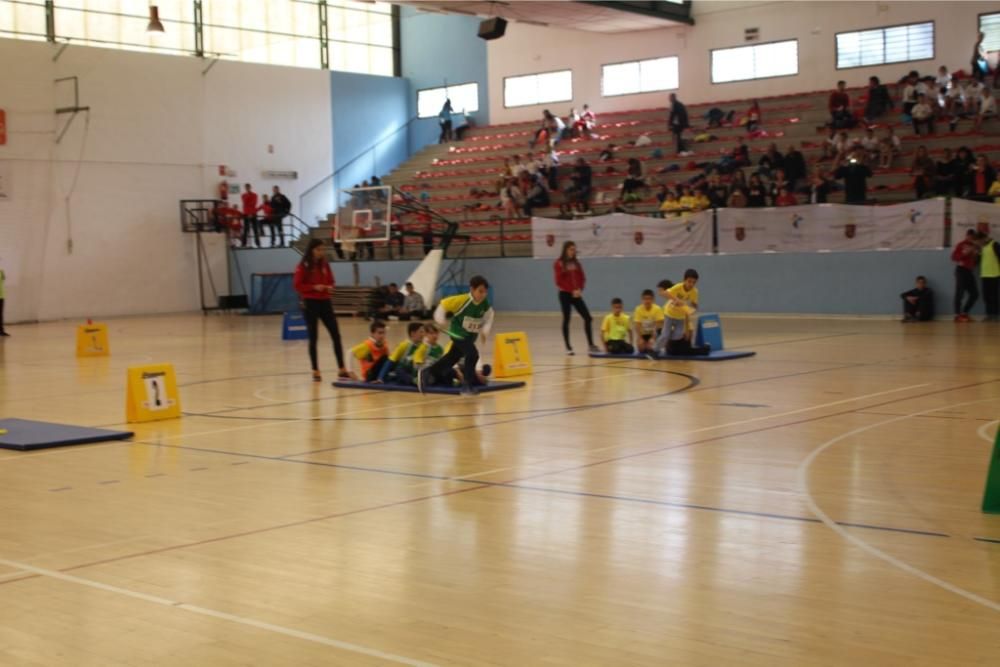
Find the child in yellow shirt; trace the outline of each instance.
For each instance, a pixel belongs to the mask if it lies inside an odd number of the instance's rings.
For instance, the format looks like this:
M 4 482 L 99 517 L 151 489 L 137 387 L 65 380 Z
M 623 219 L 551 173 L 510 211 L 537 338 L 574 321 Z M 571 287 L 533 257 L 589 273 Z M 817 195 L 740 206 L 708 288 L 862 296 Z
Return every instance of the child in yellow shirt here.
M 699 279 L 699 273 L 693 269 L 687 269 L 684 274 L 684 279 L 683 283 L 673 284 L 667 280 L 661 281 L 658 286 L 661 294 L 667 299 L 664 307 L 665 321 L 662 332 L 656 342 L 655 350 L 661 355 L 667 353 L 671 346 L 675 346 L 678 341 L 686 341 L 690 343 L 693 331 L 693 316 L 697 311 L 699 296 L 696 285 Z
M 416 369 L 414 362 L 415 354 L 423 342 L 424 325 L 419 322 L 410 322 L 407 328 L 408 340 L 401 342 L 388 357 L 387 361 L 382 364 L 376 382 L 406 385 L 414 385 Z
M 635 340 L 637 354 L 652 354 L 654 350 L 654 343 L 663 325 L 664 319 L 664 312 L 654 301 L 653 291 L 648 289 L 642 292 L 641 303 L 635 309 L 633 315 L 633 326 L 636 336 Z
M 633 339 L 633 334 L 630 324 L 630 319 L 628 315 L 623 313 L 623 300 L 616 297 L 611 302 L 612 312 L 604 318 L 601 329 L 602 339 L 606 353 L 612 354 L 634 354 Z

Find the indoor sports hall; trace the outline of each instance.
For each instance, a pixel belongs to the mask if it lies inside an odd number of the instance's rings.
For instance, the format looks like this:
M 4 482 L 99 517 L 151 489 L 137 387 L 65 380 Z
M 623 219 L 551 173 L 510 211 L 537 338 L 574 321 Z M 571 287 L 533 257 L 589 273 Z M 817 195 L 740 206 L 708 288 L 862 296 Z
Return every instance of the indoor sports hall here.
M 1000 664 L 1000 242 L 1000 144 L 994 96 L 1000 81 L 1000 5 L 984 2 L 538 2 L 281 0 L 0 0 L 0 490 L 0 665 L 174 665 L 959 666 Z

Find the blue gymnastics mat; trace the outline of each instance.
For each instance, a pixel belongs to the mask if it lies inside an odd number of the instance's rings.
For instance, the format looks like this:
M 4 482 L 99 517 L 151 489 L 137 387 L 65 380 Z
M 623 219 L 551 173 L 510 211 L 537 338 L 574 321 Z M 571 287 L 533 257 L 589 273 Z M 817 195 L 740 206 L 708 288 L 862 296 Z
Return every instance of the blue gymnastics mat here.
M 750 351 L 723 350 L 712 351 L 709 355 L 677 356 L 660 356 L 655 360 L 662 361 L 683 361 L 706 362 L 713 362 L 745 358 L 753 356 L 757 353 Z M 601 352 L 597 353 L 589 353 L 590 358 L 629 359 L 646 359 L 644 355 L 628 354 L 613 354 Z
M 0 430 L 7 430 L 0 435 L 0 449 L 8 449 L 22 451 L 82 444 L 89 444 L 113 440 L 123 440 L 133 436 L 132 432 L 109 430 L 11 418 L 9 419 L 0 419 Z
M 376 384 L 359 381 L 336 381 L 331 384 L 338 388 L 419 393 L 418 387 L 411 385 Z M 524 387 L 526 383 L 517 381 L 497 381 L 490 381 L 488 385 L 477 386 L 477 390 L 481 393 L 500 391 Z M 425 394 L 447 394 L 458 395 L 461 391 L 460 387 L 433 386 L 425 388 Z

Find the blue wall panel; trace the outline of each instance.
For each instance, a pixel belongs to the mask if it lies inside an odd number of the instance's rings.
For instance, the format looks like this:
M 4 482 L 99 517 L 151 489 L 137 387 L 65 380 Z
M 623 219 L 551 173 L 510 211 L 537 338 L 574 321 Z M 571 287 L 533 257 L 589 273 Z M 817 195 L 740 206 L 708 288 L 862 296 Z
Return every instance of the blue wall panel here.
M 661 278 L 680 280 L 686 268 L 696 268 L 701 275 L 699 287 L 704 312 L 773 313 L 839 315 L 888 315 L 902 312 L 898 294 L 911 287 L 916 274 L 925 274 L 937 295 L 938 314 L 951 314 L 952 270 L 948 250 L 924 251 L 706 256 L 685 258 L 583 259 L 587 275 L 586 301 L 595 314 L 607 311 L 611 298 L 619 295 L 632 308 L 638 301 L 643 288 L 653 289 Z M 558 305 L 550 261 L 525 258 L 475 259 L 467 261 L 466 274 L 481 273 L 491 281 L 499 311 L 558 311 Z M 299 257 L 291 250 L 239 251 L 241 269 L 245 272 L 292 271 Z M 405 281 L 419 262 L 359 262 L 360 283 L 373 286 L 376 275 L 382 283 Z M 353 278 L 350 263 L 340 262 L 333 264 L 338 284 L 351 284 Z
M 334 186 L 339 190 L 359 184 L 375 175 L 382 177 L 408 158 L 409 151 L 407 122 L 409 118 L 409 86 L 405 79 L 330 71 L 333 135 L 334 172 L 341 171 Z M 380 141 L 379 145 L 370 151 Z
M 479 83 L 479 111 L 472 115 L 477 125 L 489 124 L 488 72 L 486 42 L 478 37 L 479 18 L 457 15 L 445 15 L 420 12 L 409 6 L 401 6 L 400 40 L 402 64 L 402 76 L 408 80 L 410 85 L 409 105 L 411 118 L 417 115 L 416 98 L 417 90 L 440 87 L 447 84 Z M 410 138 L 411 153 L 437 140 L 440 131 L 436 117 L 414 121 Z

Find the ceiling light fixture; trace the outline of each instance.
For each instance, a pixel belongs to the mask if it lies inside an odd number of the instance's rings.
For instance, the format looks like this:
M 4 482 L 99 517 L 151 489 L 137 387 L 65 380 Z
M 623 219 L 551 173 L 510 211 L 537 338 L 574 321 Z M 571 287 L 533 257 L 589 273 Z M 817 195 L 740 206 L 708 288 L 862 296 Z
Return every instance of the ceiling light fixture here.
M 155 5 L 149 5 L 149 22 L 146 31 L 149 32 L 157 32 L 164 33 L 165 31 L 164 26 L 159 17 L 158 7 Z

